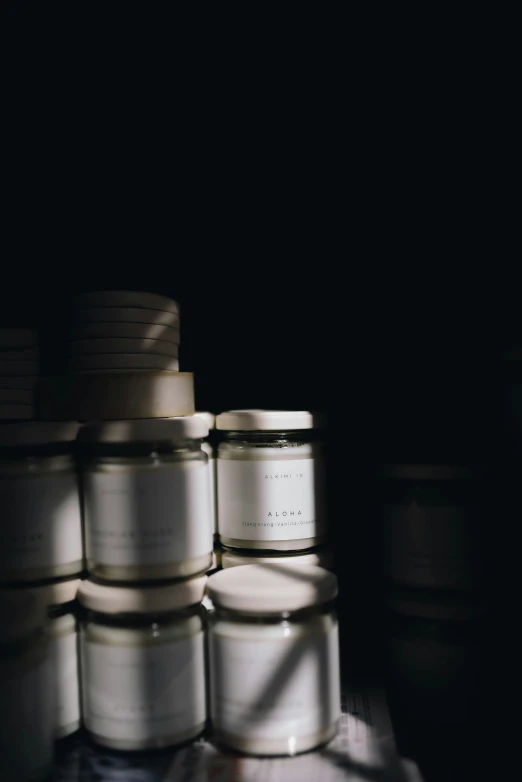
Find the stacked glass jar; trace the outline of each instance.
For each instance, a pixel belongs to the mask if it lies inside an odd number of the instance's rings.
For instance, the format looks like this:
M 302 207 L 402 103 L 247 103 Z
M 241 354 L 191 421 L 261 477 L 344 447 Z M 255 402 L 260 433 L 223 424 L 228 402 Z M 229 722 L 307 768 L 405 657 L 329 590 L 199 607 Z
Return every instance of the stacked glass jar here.
M 84 499 L 87 565 L 90 577 L 80 587 L 79 600 L 84 609 L 81 626 L 83 718 L 86 729 L 97 743 L 117 749 L 139 750 L 175 745 L 200 735 L 206 723 L 204 648 L 204 611 L 200 608 L 213 550 L 213 524 L 211 514 L 208 457 L 201 445 L 209 431 L 208 422 L 196 415 L 166 419 L 143 419 L 86 424 L 79 433 Z
M 5 611 L 26 599 L 28 624 L 24 623 L 21 616 L 14 616 L 9 647 L 21 649 L 19 665 L 4 668 L 5 685 L 15 700 L 19 698 L 21 707 L 12 711 L 11 727 L 19 714 L 24 721 L 28 714 L 37 714 L 39 723 L 45 720 L 45 726 L 17 725 L 30 742 L 34 740 L 35 759 L 52 752 L 53 741 L 76 731 L 80 724 L 76 608 L 76 594 L 84 568 L 83 538 L 79 486 L 74 453 L 78 424 L 63 422 L 26 422 L 1 425 L 0 430 L 0 582 Z M 27 700 L 29 690 L 35 695 L 45 692 L 34 708 L 26 712 L 21 705 Z M 44 621 L 38 612 L 43 607 Z
M 252 563 L 266 563 L 307 564 L 329 566 L 329 555 L 325 547 L 327 532 L 323 443 L 320 437 L 320 422 L 312 413 L 303 411 L 257 410 L 230 410 L 217 416 L 216 427 L 221 436 L 217 453 L 218 530 L 223 552 L 223 567 Z

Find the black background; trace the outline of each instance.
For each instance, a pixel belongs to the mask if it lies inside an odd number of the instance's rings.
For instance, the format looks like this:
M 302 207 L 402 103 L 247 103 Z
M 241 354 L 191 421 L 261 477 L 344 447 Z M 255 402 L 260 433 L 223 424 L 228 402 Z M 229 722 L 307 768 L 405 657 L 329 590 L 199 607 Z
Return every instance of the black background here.
M 344 654 L 370 670 L 379 665 L 379 575 L 375 564 L 372 485 L 375 465 L 384 460 L 481 462 L 493 476 L 506 451 L 500 420 L 498 350 L 519 337 L 519 321 L 514 269 L 519 247 L 513 243 L 512 158 L 507 150 L 514 111 L 491 72 L 488 47 L 462 55 L 463 42 L 474 48 L 473 23 L 453 19 L 443 43 L 432 44 L 424 26 L 410 18 L 401 39 L 390 37 L 384 10 L 366 20 L 300 12 L 289 19 L 278 10 L 202 8 L 167 13 L 130 4 L 12 3 L 3 26 L 4 88 L 3 223 L 0 325 L 33 326 L 41 332 L 43 372 L 64 372 L 70 309 L 78 292 L 100 289 L 146 290 L 173 296 L 181 305 L 180 369 L 194 372 L 197 409 L 214 411 L 252 407 L 320 410 L 327 416 L 329 511 L 345 620 Z M 437 769 L 438 779 L 465 779 L 462 762 L 459 773 Z M 489 591 L 498 588 L 497 569 L 492 558 Z M 492 534 L 491 557 L 499 544 Z M 510 48 L 501 57 L 508 68 Z

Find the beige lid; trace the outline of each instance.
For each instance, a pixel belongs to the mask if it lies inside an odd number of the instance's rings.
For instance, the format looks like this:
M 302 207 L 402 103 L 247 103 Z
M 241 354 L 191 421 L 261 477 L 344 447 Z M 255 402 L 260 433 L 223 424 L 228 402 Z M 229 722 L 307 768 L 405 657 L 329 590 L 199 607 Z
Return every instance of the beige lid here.
M 313 552 L 304 554 L 280 556 L 262 555 L 248 555 L 238 554 L 228 550 L 222 552 L 222 568 L 228 568 L 243 565 L 253 564 L 276 565 L 280 564 L 292 567 L 298 565 L 314 565 L 324 567 L 329 566 L 330 562 L 330 555 L 326 552 Z
M 300 610 L 311 606 L 323 604 L 333 599 L 337 594 L 337 579 L 334 574 L 320 567 L 312 565 L 274 565 L 250 564 L 223 570 L 209 577 L 207 591 L 210 599 L 215 605 L 232 610 L 263 614 Z
M 105 370 L 111 372 L 115 372 L 125 369 L 133 371 L 149 370 L 179 371 L 179 360 L 170 356 L 142 353 L 113 353 L 111 354 L 88 354 L 71 356 L 68 361 L 71 368 L 77 371 Z
M 34 360 L 22 360 L 24 359 L 6 360 L 1 353 L 0 356 L 0 376 L 6 375 L 7 376 L 12 376 L 37 375 L 39 368 L 39 362 Z
M 206 421 L 209 431 L 215 428 L 216 417 L 213 413 L 207 412 L 195 412 L 195 416 L 202 419 Z
M 385 465 L 379 468 L 379 473 L 382 477 L 407 479 L 412 480 L 441 480 L 477 477 L 478 473 L 478 468 L 472 465 L 410 464 L 393 464 L 391 465 Z
M 38 342 L 38 336 L 37 332 L 29 329 L 5 328 L 0 328 L 0 349 L 12 349 L 34 347 Z
M 81 340 L 91 338 L 118 338 L 151 339 L 160 340 L 177 344 L 180 342 L 180 333 L 179 328 L 155 323 L 123 322 L 112 322 L 90 322 L 79 324 L 72 330 L 71 337 L 72 340 Z
M 397 613 L 422 618 L 445 620 L 465 620 L 477 618 L 484 614 L 484 608 L 482 604 L 471 597 L 462 596 L 456 597 L 439 593 L 438 595 L 406 592 L 407 591 L 395 591 L 387 597 L 387 603 L 390 609 Z
M 88 580 L 83 581 L 78 592 L 78 601 L 87 608 L 97 612 L 108 614 L 136 613 L 140 614 L 161 613 L 179 610 L 200 603 L 203 598 L 207 577 L 204 575 L 193 578 L 165 585 L 141 587 L 135 586 L 130 587 L 101 584 Z
M 243 410 L 229 410 L 216 416 L 216 429 L 223 430 L 254 431 L 258 430 L 267 431 L 278 431 L 311 429 L 317 425 L 317 419 L 311 412 L 303 411 L 269 410 L 259 409 L 247 409 Z
M 81 428 L 78 437 L 79 441 L 87 442 L 110 443 L 154 442 L 174 442 L 185 439 L 200 439 L 208 435 L 208 427 L 205 421 L 194 416 L 182 416 L 171 418 L 137 419 L 88 423 Z
M 175 313 L 179 315 L 179 304 L 174 300 L 165 296 L 153 293 L 133 291 L 98 291 L 82 294 L 76 300 L 76 305 L 78 309 L 103 307 L 124 307 L 139 308 L 157 310 Z
M 192 372 L 176 372 L 134 371 L 130 372 L 103 372 L 59 377 L 44 377 L 39 380 L 35 394 L 38 417 L 42 419 L 71 418 L 83 421 L 154 418 L 165 418 L 194 414 L 194 380 Z
M 33 408 L 31 404 L 4 403 L 0 403 L 0 420 L 5 420 L 9 419 L 14 420 L 29 420 L 33 418 Z
M 145 338 L 93 338 L 89 339 L 83 339 L 69 342 L 69 355 L 78 356 L 96 354 L 141 354 L 141 353 L 171 356 L 177 358 L 178 356 L 178 344 L 171 342 Z
M 48 422 L 32 421 L 26 422 L 0 425 L 0 446 L 6 447 L 27 446 L 36 446 L 50 444 L 66 443 L 73 442 L 76 438 L 80 425 L 76 422 Z
M 0 642 L 5 643 L 15 642 L 28 637 L 34 631 L 45 626 L 46 622 L 46 606 L 44 600 L 32 590 L 16 589 L 0 589 Z
M 82 580 L 80 579 L 70 579 L 66 580 L 62 580 L 31 588 L 35 593 L 41 597 L 47 607 L 70 603 L 76 599 L 78 590 Z

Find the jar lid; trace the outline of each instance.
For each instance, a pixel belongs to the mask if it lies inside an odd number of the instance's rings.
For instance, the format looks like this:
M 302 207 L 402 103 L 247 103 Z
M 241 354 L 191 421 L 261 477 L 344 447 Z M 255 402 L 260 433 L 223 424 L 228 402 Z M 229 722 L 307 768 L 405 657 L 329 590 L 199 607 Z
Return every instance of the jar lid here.
M 37 629 L 45 626 L 47 617 L 45 601 L 32 590 L 0 589 L 0 642 L 7 643 L 16 642 L 28 636 Z
M 179 328 L 161 324 L 151 323 L 109 321 L 105 322 L 94 321 L 81 323 L 72 328 L 69 341 L 73 342 L 78 340 L 98 338 L 119 338 L 150 339 L 166 341 L 179 345 L 180 339 L 180 333 Z
M 381 477 L 415 480 L 443 480 L 480 477 L 479 467 L 473 465 L 453 464 L 391 464 L 379 467 L 379 473 Z
M 44 602 L 47 607 L 65 604 L 72 602 L 77 599 L 77 592 L 83 580 L 75 579 L 62 580 L 31 588 Z
M 287 566 L 280 564 L 268 566 L 261 564 L 249 564 L 223 570 L 209 577 L 207 591 L 210 599 L 215 605 L 235 611 L 260 614 L 296 611 L 312 606 L 323 604 L 333 599 L 338 593 L 337 578 L 333 573 L 314 565 L 297 565 Z
M 179 304 L 174 300 L 168 297 L 154 293 L 131 291 L 99 291 L 82 294 L 76 300 L 76 305 L 78 309 L 101 307 L 125 307 L 140 308 L 164 311 L 179 314 Z
M 216 429 L 221 430 L 256 431 L 278 431 L 312 429 L 318 424 L 317 417 L 310 412 L 304 411 L 271 410 L 257 409 L 246 409 L 244 410 L 232 410 L 221 413 L 216 418 Z
M 178 358 L 178 344 L 168 341 L 148 338 L 104 337 L 95 337 L 69 341 L 69 356 L 88 356 L 102 354 L 130 354 L 163 355 Z
M 321 551 L 304 554 L 280 556 L 260 555 L 246 555 L 240 554 L 230 551 L 222 551 L 222 568 L 228 568 L 243 565 L 255 564 L 272 565 L 285 565 L 289 567 L 293 567 L 299 565 L 313 565 L 325 567 L 330 562 L 330 558 L 327 552 L 321 552 Z
M 78 591 L 78 601 L 87 608 L 94 611 L 107 614 L 134 614 L 165 613 L 182 609 L 200 603 L 203 597 L 207 578 L 205 574 L 194 578 L 159 586 L 118 586 L 106 584 L 101 584 L 88 580 L 82 582 Z
M 205 421 L 194 416 L 180 416 L 171 418 L 141 419 L 135 419 L 89 423 L 82 426 L 78 435 L 78 440 L 85 442 L 112 443 L 152 442 L 173 442 L 185 439 L 199 439 L 208 436 L 208 426 Z
M 208 425 L 209 431 L 215 428 L 216 418 L 215 414 L 208 412 L 197 412 L 193 415 L 205 421 Z
M 38 341 L 38 336 L 37 332 L 29 329 L 5 328 L 0 328 L 0 349 L 10 349 L 31 347 L 37 345 Z
M 78 354 L 70 356 L 69 364 L 72 369 L 79 372 L 102 371 L 110 373 L 117 371 L 126 370 L 134 371 L 152 369 L 175 372 L 179 371 L 179 363 L 177 358 L 171 356 L 151 353 L 92 353 L 88 354 Z
M 0 425 L 0 447 L 12 447 L 35 446 L 74 442 L 81 424 L 74 422 L 63 422 L 31 421 L 27 422 Z
M 484 607 L 478 600 L 462 596 L 422 594 L 403 591 L 396 591 L 387 597 L 387 603 L 389 608 L 396 613 L 422 618 L 445 620 L 467 620 L 479 618 L 484 612 Z
M 179 328 L 180 319 L 178 313 L 160 310 L 131 307 L 100 306 L 87 309 L 77 309 L 75 315 L 75 324 L 119 322 L 117 323 L 140 323 L 171 326 Z

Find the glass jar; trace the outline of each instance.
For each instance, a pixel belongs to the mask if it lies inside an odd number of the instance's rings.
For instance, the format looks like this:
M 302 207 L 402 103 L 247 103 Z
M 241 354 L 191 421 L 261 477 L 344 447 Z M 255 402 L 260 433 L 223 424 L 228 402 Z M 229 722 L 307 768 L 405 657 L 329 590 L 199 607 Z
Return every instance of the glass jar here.
M 481 548 L 482 494 L 480 475 L 476 468 L 459 465 L 417 465 L 389 465 L 381 470 L 379 493 L 384 574 L 392 582 L 410 587 L 441 589 L 465 589 L 479 586 L 482 574 Z
M 167 419 L 150 419 L 108 422 L 86 425 L 79 433 L 82 450 L 86 551 L 89 572 L 102 579 L 124 581 L 138 581 L 185 577 L 208 570 L 212 560 L 213 537 L 209 498 L 208 457 L 201 448 L 201 439 L 208 434 L 208 424 L 193 416 Z
M 20 424 L 8 424 L 0 426 L 0 581 L 29 581 L 78 575 L 84 568 L 82 525 L 77 473 L 73 453 L 73 444 L 79 427 L 78 423 L 56 422 L 28 422 Z
M 391 592 L 387 599 L 388 606 L 386 648 L 388 691 L 393 705 L 417 721 L 449 725 L 465 724 L 474 712 L 480 709 L 484 688 L 480 686 L 481 660 L 485 637 L 484 608 L 475 597 L 461 593 L 433 592 L 421 590 Z
M 38 596 L 27 590 L 1 589 L 0 594 L 0 740 L 1 778 L 13 782 L 37 781 L 47 779 L 52 767 L 54 751 L 54 709 L 51 664 L 48 638 L 45 631 L 46 619 L 45 604 Z
M 222 432 L 223 438 L 218 447 L 218 515 L 219 536 L 222 544 L 234 548 L 286 551 L 297 551 L 313 547 L 321 543 L 326 533 L 323 450 L 316 433 L 317 421 L 311 413 L 303 411 L 240 410 L 222 413 L 216 417 L 216 428 Z
M 340 714 L 340 690 L 338 626 L 333 604 L 337 591 L 337 580 L 335 575 L 316 566 L 246 565 L 221 571 L 208 578 L 208 596 L 214 607 L 209 616 L 210 696 L 213 731 L 217 741 L 240 752 L 256 755 L 291 755 L 313 749 L 329 741 L 337 733 Z
M 208 460 L 211 512 L 214 537 L 216 542 L 218 532 L 217 523 L 217 493 L 216 488 L 217 480 L 215 455 L 213 442 L 210 438 L 212 432 L 215 428 L 215 415 L 209 412 L 196 412 L 195 416 L 200 418 L 205 421 L 208 426 L 209 433 L 206 439 L 203 440 L 201 446 L 203 451 L 207 454 Z
M 223 569 L 243 565 L 251 564 L 276 565 L 280 564 L 292 567 L 292 566 L 305 564 L 310 565 L 316 565 L 327 569 L 331 569 L 332 562 L 331 553 L 328 549 L 319 549 L 312 552 L 308 552 L 304 554 L 286 554 L 282 556 L 277 554 L 253 553 L 247 551 L 233 550 L 223 550 L 221 557 L 221 562 Z
M 47 606 L 49 621 L 46 629 L 50 639 L 50 654 L 53 671 L 53 682 L 55 706 L 55 734 L 58 739 L 70 735 L 80 728 L 79 668 L 78 661 L 77 606 L 76 597 L 78 589 L 81 582 L 77 579 L 44 584 L 33 589 Z
M 90 581 L 83 582 L 79 591 L 79 600 L 86 610 L 81 623 L 80 639 L 83 717 L 85 726 L 96 743 L 118 750 L 141 750 L 173 746 L 195 738 L 203 731 L 207 720 L 206 707 L 204 644 L 204 610 L 201 606 L 207 576 L 198 577 L 168 585 L 137 587 L 104 585 Z

